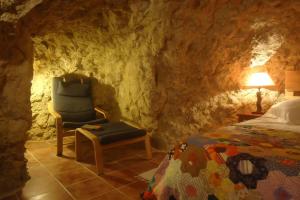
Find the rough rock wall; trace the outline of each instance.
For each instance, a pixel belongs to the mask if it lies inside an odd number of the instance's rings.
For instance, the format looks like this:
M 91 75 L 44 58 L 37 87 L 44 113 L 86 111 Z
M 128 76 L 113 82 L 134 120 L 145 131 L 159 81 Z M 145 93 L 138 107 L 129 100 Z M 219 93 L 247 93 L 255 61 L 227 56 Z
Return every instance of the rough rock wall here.
M 1 0 L 0 3 L 0 21 L 3 21 L 11 23 L 16 23 L 20 20 L 19 19 L 26 15 L 29 11 L 42 2 L 42 0 Z
M 103 1 L 99 4 L 94 1 L 75 1 L 66 5 L 57 0 L 40 7 L 34 12 L 33 16 L 45 13 L 45 17 L 36 17 L 30 19 L 43 19 L 36 28 L 39 33 L 34 37 L 35 49 L 35 74 L 33 86 L 44 87 L 38 92 L 33 92 L 32 99 L 34 122 L 30 135 L 48 138 L 52 133 L 48 127 L 52 123 L 47 113 L 45 105 L 49 99 L 50 77 L 68 72 L 82 73 L 88 76 L 92 74 L 98 83 L 95 87 L 95 102 L 110 111 L 116 120 L 122 115 L 152 130 L 157 145 L 164 149 L 183 136 L 231 123 L 236 121 L 236 113 L 241 110 L 255 110 L 255 90 L 239 90 L 247 67 L 265 66 L 282 92 L 284 85 L 283 70 L 299 68 L 299 23 L 299 2 L 291 0 L 283 1 L 264 0 L 250 1 L 246 0 L 224 1 L 195 0 L 177 1 Z M 266 109 L 277 100 L 277 92 L 264 91 L 264 108 Z
M 28 178 L 26 167 L 26 160 L 24 157 L 25 148 L 26 132 L 31 126 L 31 117 L 30 100 L 29 102 L 32 74 L 32 50 L 33 52 L 32 45 L 29 35 L 17 25 L 5 22 L 0 22 L 0 95 L 0 177 L 0 197 L 5 194 L 11 191 L 21 187 Z
M 34 58 L 34 74 L 31 97 L 33 116 L 33 124 L 28 136 L 34 139 L 49 138 L 55 134 L 55 130 L 53 126 L 53 118 L 49 116 L 46 105 L 50 99 L 51 81 L 51 77 L 58 76 L 68 73 L 78 73 L 93 78 L 93 91 L 95 105 L 99 105 L 109 112 L 113 120 L 117 120 L 121 117 L 126 118 L 150 129 L 153 127 L 154 119 L 151 108 L 151 95 L 154 77 L 152 71 L 153 61 L 160 45 L 160 38 L 155 35 L 156 24 L 150 21 L 150 15 L 145 20 L 143 16 L 145 11 L 149 5 L 148 1 L 141 1 L 118 6 L 111 4 L 104 4 L 91 12 L 84 17 L 76 16 L 66 9 L 63 17 L 63 21 L 55 15 L 47 17 L 51 24 L 51 28 L 45 27 L 40 33 L 33 37 L 35 53 Z M 71 19 L 67 16 L 72 15 Z M 75 10 L 81 8 L 78 6 Z M 57 19 L 54 24 L 54 19 Z
M 153 104 L 158 120 L 158 128 L 155 135 L 160 147 L 167 147 L 184 136 L 203 131 L 207 129 L 225 125 L 236 121 L 236 113 L 240 110 L 255 110 L 255 90 L 239 90 L 247 67 L 265 66 L 281 91 L 284 87 L 284 70 L 299 68 L 299 45 L 300 39 L 298 34 L 300 17 L 299 12 L 300 6 L 298 1 L 232 1 L 188 0 L 179 2 L 169 1 L 162 3 L 157 12 L 165 13 L 161 16 L 167 25 L 166 40 L 165 45 L 159 55 L 155 66 L 157 93 Z M 277 92 L 265 92 L 264 103 L 265 110 L 277 99 Z
M 264 64 L 280 88 L 283 88 L 283 69 L 299 69 L 299 18 L 300 2 L 293 0 L 261 0 L 253 1 L 245 0 L 223 1 L 197 0 L 176 1 L 118 0 L 76 0 L 72 1 L 46 0 L 29 14 L 27 12 L 42 1 L 40 0 L 1 1 L 0 18 L 1 41 L 0 48 L 0 91 L 1 97 L 0 124 L 0 159 L 0 194 L 22 185 L 27 178 L 24 156 L 25 131 L 29 128 L 31 119 L 29 96 L 30 81 L 32 76 L 32 48 L 28 35 L 12 26 L 21 17 L 25 17 L 23 27 L 29 28 L 35 43 L 35 75 L 33 82 L 32 106 L 34 121 L 32 136 L 44 136 L 48 138 L 52 130 L 47 128 L 51 125 L 46 109 L 46 104 L 49 100 L 50 76 L 71 72 L 91 74 L 96 78 L 95 91 L 95 102 L 102 105 L 112 112 L 116 120 L 121 115 L 152 129 L 154 137 L 160 147 L 166 148 L 180 137 L 209 128 L 234 122 L 236 111 L 254 106 L 254 91 L 238 91 L 245 67 Z M 264 98 L 272 102 L 277 94 L 269 93 L 270 98 Z M 270 104 L 265 101 L 266 107 Z M 2 21 L 11 22 L 7 24 Z

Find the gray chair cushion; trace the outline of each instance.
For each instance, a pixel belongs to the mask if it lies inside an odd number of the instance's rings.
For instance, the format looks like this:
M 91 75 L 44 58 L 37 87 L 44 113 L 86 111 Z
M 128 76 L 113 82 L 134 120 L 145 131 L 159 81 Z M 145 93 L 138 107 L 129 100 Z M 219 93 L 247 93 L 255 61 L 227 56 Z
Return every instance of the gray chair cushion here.
M 61 81 L 59 81 L 57 89 L 57 94 L 60 95 L 64 96 L 79 97 L 86 97 L 90 95 L 90 84 L 86 83 L 75 82 L 65 83 Z
M 62 121 L 65 122 L 69 121 L 70 122 L 84 122 L 94 120 L 96 119 L 96 115 L 94 111 L 93 110 L 91 111 L 73 112 L 58 112 L 60 113 L 62 117 Z
M 80 97 L 73 97 L 56 95 L 56 96 L 57 97 L 53 98 L 54 102 L 54 108 L 56 111 L 63 112 L 82 112 L 87 111 L 94 110 L 92 101 L 90 98 Z
M 66 128 L 74 128 L 72 129 L 78 128 L 86 124 L 92 124 L 90 125 L 96 124 L 100 124 L 108 122 L 108 120 L 104 118 L 100 119 L 96 119 L 91 121 L 81 122 L 63 122 L 63 127 Z
M 123 122 L 113 122 L 111 123 L 101 124 L 102 128 L 101 130 L 91 131 L 90 132 L 96 135 L 99 139 L 101 144 L 109 144 L 115 142 L 142 136 L 146 135 L 146 131 L 142 129 L 138 129 L 131 126 Z
M 76 90 L 74 93 L 74 89 L 76 85 L 81 84 L 82 83 L 74 82 L 67 83 L 69 88 L 63 91 L 60 91 L 65 95 L 60 95 L 60 93 L 58 93 L 58 89 L 61 84 L 62 86 L 63 79 L 60 77 L 54 77 L 53 80 L 52 89 L 53 105 L 55 110 L 61 114 L 62 118 L 63 121 L 80 122 L 84 121 L 84 122 L 96 119 L 96 114 L 94 110 L 92 99 L 91 95 L 85 96 L 71 96 L 76 94 Z M 77 93 L 82 95 L 84 90 L 88 88 L 88 92 L 90 95 L 90 86 L 82 86 L 81 90 L 83 91 Z M 67 95 L 66 96 L 66 92 L 70 92 L 71 95 Z M 90 82 L 86 82 L 85 84 L 90 84 Z M 74 84 L 74 87 L 70 85 Z

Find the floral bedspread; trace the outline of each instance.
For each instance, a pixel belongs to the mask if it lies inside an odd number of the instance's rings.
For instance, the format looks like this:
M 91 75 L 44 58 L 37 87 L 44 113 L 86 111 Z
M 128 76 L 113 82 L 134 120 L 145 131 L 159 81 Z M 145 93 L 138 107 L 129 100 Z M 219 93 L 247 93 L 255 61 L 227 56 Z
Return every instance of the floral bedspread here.
M 170 151 L 159 167 L 153 178 L 149 183 L 147 191 L 142 195 L 144 200 L 207 200 L 236 200 L 240 199 L 245 200 L 254 200 L 258 199 L 271 200 L 300 200 L 300 133 L 295 133 L 287 131 L 267 129 L 251 126 L 237 126 L 237 125 L 213 132 L 190 137 Z

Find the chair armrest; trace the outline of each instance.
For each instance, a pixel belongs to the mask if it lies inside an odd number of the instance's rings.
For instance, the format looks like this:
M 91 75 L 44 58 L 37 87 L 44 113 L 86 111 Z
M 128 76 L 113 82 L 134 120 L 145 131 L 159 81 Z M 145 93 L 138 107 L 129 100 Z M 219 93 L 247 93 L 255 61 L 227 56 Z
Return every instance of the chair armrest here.
M 97 105 L 94 109 L 96 112 L 103 115 L 105 119 L 109 119 L 109 115 L 108 112 L 98 106 Z
M 60 120 L 61 122 L 62 118 L 61 115 L 57 112 L 55 111 L 53 106 L 52 102 L 49 102 L 48 105 L 48 110 L 51 115 L 57 120 Z

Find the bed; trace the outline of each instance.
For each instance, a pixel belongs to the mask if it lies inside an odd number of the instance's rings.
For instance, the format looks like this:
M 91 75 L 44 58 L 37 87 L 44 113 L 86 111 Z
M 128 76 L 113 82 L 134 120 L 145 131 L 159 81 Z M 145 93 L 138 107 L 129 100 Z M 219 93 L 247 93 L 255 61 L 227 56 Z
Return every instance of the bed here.
M 239 200 L 237 199 L 250 200 L 262 199 L 269 200 L 286 200 L 291 199 L 296 200 L 300 199 L 300 98 L 296 97 L 272 106 L 270 110 L 262 117 L 225 127 L 212 132 L 192 136 L 186 139 L 172 149 L 161 163 L 152 179 L 149 183 L 147 191 L 143 193 L 143 199 L 148 200 L 227 200 Z M 293 80 L 293 84 L 288 89 L 298 91 L 300 82 L 296 84 Z M 296 73 L 291 73 L 293 77 Z M 285 86 L 289 87 L 290 83 Z

